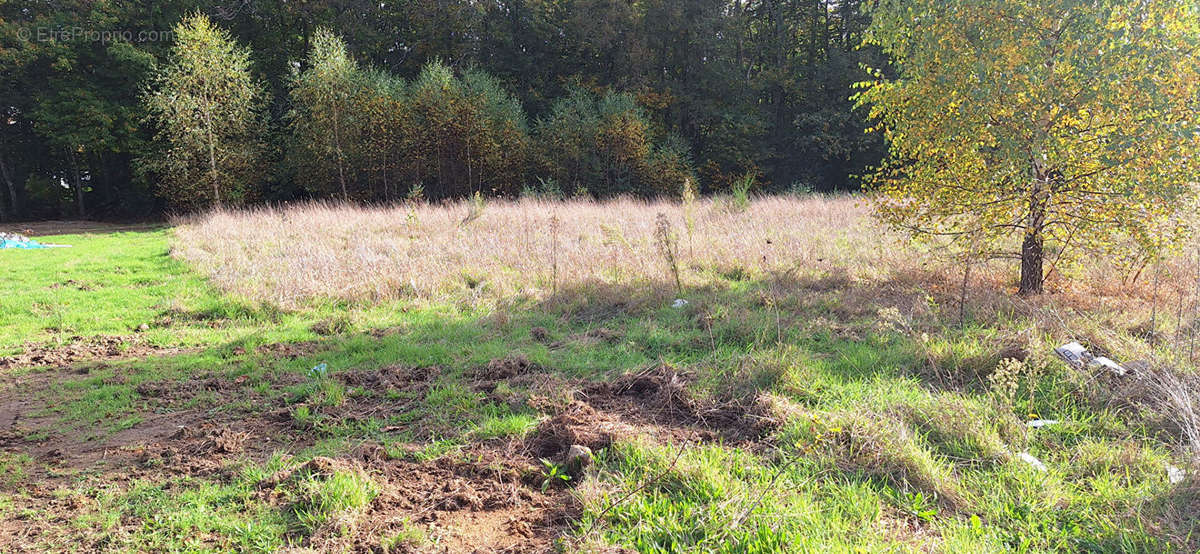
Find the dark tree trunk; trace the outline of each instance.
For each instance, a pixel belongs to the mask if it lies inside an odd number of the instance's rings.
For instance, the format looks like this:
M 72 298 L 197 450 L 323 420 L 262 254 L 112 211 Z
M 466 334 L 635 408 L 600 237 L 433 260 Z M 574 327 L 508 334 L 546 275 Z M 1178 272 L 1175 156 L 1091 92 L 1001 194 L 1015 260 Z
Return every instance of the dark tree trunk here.
M 1044 250 L 1044 235 L 1049 189 L 1048 177 L 1049 173 L 1041 162 L 1035 160 L 1033 167 L 1034 180 L 1029 198 L 1028 212 L 1026 216 L 1025 234 L 1021 250 L 1021 272 L 1018 294 L 1022 296 L 1043 294 L 1044 274 L 1043 270 Z
M 10 209 L 9 213 L 13 219 L 20 217 L 21 213 L 17 188 L 14 182 L 13 177 L 6 163 L 2 153 L 0 153 L 0 175 L 3 179 L 7 189 Z M 0 218 L 5 212 L 5 207 L 0 204 Z
M 81 176 L 79 167 L 77 161 L 75 150 L 68 149 L 69 158 L 72 168 L 72 173 L 77 212 L 78 219 L 86 219 L 86 214 Z
M 1021 269 L 1020 282 L 1018 294 L 1025 296 L 1041 294 L 1043 290 L 1044 275 L 1043 270 L 1043 238 L 1039 230 L 1032 230 L 1025 234 L 1021 252 Z

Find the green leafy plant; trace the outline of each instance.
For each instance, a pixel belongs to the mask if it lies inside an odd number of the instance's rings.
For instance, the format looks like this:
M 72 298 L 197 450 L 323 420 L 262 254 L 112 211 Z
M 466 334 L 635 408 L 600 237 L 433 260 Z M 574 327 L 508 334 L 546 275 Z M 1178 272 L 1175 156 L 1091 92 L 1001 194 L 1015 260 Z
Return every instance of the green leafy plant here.
M 556 484 L 564 484 L 570 480 L 571 476 L 565 473 L 562 465 L 547 459 L 543 458 L 540 460 L 544 467 L 544 479 L 541 484 L 541 490 L 544 492 Z
M 176 207 L 189 208 L 219 207 L 242 200 L 245 185 L 254 181 L 261 168 L 263 126 L 261 114 L 265 96 L 264 85 L 253 76 L 249 50 L 239 46 L 228 32 L 213 24 L 206 15 L 196 14 L 186 18 L 175 27 L 176 45 L 172 48 L 168 63 L 154 78 L 145 97 L 146 107 L 159 128 L 158 140 L 167 147 L 166 152 L 155 152 L 140 160 L 143 166 L 164 176 L 162 183 L 163 192 Z

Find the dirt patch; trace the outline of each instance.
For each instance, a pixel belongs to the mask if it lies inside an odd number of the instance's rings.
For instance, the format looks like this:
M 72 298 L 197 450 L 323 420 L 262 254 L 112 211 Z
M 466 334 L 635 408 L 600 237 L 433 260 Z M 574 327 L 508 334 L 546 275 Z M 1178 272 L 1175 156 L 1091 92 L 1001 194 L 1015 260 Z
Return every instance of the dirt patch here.
M 781 423 L 755 392 L 741 394 L 731 391 L 713 399 L 698 399 L 686 389 L 691 375 L 668 365 L 661 365 L 635 373 L 625 374 L 613 380 L 594 383 L 583 389 L 584 397 L 595 407 L 619 413 L 634 420 L 645 419 L 665 424 L 674 424 L 681 427 L 698 427 L 718 433 L 725 439 L 740 442 L 762 439 Z
M 578 517 L 580 508 L 568 493 L 552 489 L 540 491 L 541 472 L 532 460 L 509 451 L 493 450 L 477 450 L 458 460 L 444 460 L 420 464 L 401 460 L 373 466 L 383 468 L 389 486 L 372 507 L 372 515 L 387 521 L 400 517 L 428 527 L 431 535 L 439 537 L 447 552 L 553 552 L 553 543 L 569 520 Z M 379 460 L 377 450 L 364 458 Z
M 135 223 L 119 224 L 85 221 L 40 221 L 14 224 L 11 229 L 0 229 L 1 230 L 13 230 L 25 235 L 33 237 L 48 236 L 68 234 L 105 234 L 119 232 L 130 232 L 151 231 L 163 228 L 163 223 Z
M 147 344 L 140 337 L 122 336 L 99 336 L 86 338 L 75 336 L 62 345 L 26 345 L 22 353 L 0 358 L 0 370 L 5 369 L 48 366 L 62 368 L 83 361 L 106 361 L 137 358 L 155 355 L 164 355 L 182 352 L 182 349 L 160 348 Z
M 320 341 L 304 341 L 306 342 L 288 343 L 276 343 L 259 346 L 255 349 L 258 354 L 289 359 L 294 359 L 311 356 L 313 354 L 324 349 L 324 343 Z
M 66 281 L 50 285 L 49 289 L 56 290 L 66 288 L 70 288 L 82 291 L 89 291 L 93 290 L 93 286 L 89 284 L 80 282 L 73 279 L 69 279 Z
M 605 412 L 599 412 L 586 402 L 574 401 L 559 413 L 538 425 L 527 441 L 527 448 L 536 456 L 546 458 L 560 458 L 573 445 L 583 445 L 595 451 L 606 448 L 618 439 L 632 437 L 638 435 L 639 431 L 635 426 L 622 422 L 619 416 Z
M 394 535 L 414 526 L 420 528 L 428 539 L 426 543 L 399 546 L 399 552 L 554 552 L 554 542 L 570 519 L 578 517 L 581 508 L 568 492 L 552 489 L 543 492 L 538 485 L 541 473 L 531 460 L 512 451 L 477 448 L 463 455 L 421 463 L 403 459 L 392 459 L 378 445 L 365 445 L 344 458 L 319 457 L 268 476 L 258 485 L 265 498 L 274 498 L 300 476 L 320 478 L 338 472 L 352 472 L 366 475 L 378 486 L 379 494 L 356 520 L 350 536 L 343 536 L 334 529 L 317 528 L 305 541 L 306 546 L 322 551 L 347 550 L 358 552 L 377 552 L 381 538 Z
M 598 451 L 609 446 L 614 442 L 639 437 L 647 437 L 659 442 L 680 444 L 722 441 L 729 443 L 755 444 L 780 425 L 780 417 L 760 394 L 747 399 L 734 398 L 706 401 L 697 400 L 686 390 L 687 376 L 668 366 L 658 366 L 638 373 L 625 374 L 612 381 L 581 383 L 570 402 L 558 406 L 542 398 L 532 398 L 530 404 L 537 408 L 552 411 L 552 417 L 542 422 L 526 439 L 526 448 L 533 456 L 560 459 L 575 443 Z
M 437 377 L 441 375 L 441 368 L 432 366 L 417 367 L 401 365 L 394 365 L 377 369 L 341 371 L 333 376 L 347 386 L 358 387 L 377 392 L 386 392 L 390 390 L 411 391 L 427 389 Z
M 422 461 L 415 443 L 412 456 L 371 443 L 339 458 L 318 458 L 266 479 L 260 488 L 264 500 L 286 511 L 296 472 L 364 471 L 379 487 L 379 494 L 356 519 L 349 534 L 322 529 L 299 539 L 315 550 L 378 551 L 381 539 L 418 526 L 432 542 L 412 546 L 411 551 L 482 552 L 552 552 L 559 536 L 580 510 L 566 484 L 554 482 L 542 491 L 545 474 L 538 457 L 561 461 L 569 448 L 577 444 L 599 451 L 619 440 L 647 436 L 658 442 L 680 444 L 719 441 L 755 442 L 772 428 L 773 421 L 749 399 L 743 402 L 731 396 L 718 401 L 698 398 L 688 391 L 689 374 L 664 365 L 599 382 L 568 380 L 518 354 L 499 359 L 467 372 L 467 384 L 550 415 L 523 440 L 480 442 L 436 461 Z M 89 439 L 80 431 L 65 429 L 55 416 L 32 417 L 44 404 L 38 394 L 75 375 L 71 369 L 30 373 L 32 379 L 0 394 L 0 452 L 29 454 L 35 465 L 21 484 L 48 510 L 61 521 L 39 523 L 43 533 L 70 533 L 61 519 L 69 508 L 58 504 L 53 492 L 81 475 L 94 476 L 118 488 L 134 480 L 193 475 L 215 480 L 232 479 L 230 459 L 267 460 L 273 452 L 298 452 L 321 437 L 313 425 L 300 429 L 286 395 L 261 393 L 262 379 L 202 373 L 187 379 L 139 383 L 135 388 L 143 403 L 142 420 L 107 437 Z M 319 420 L 340 422 L 412 414 L 402 426 L 382 430 L 414 431 L 417 437 L 435 416 L 418 411 L 429 389 L 445 377 L 441 368 L 396 365 L 375 369 L 340 371 L 329 375 L 348 389 L 340 406 L 309 405 Z M 308 377 L 297 371 L 267 376 L 272 389 L 308 382 Z M 306 355 L 317 343 L 268 346 L 270 352 Z M 13 543 L 17 527 L 0 525 L 0 551 Z M 207 410 L 208 406 L 253 405 L 252 410 Z
M 537 372 L 542 372 L 543 368 L 529 360 L 522 354 L 517 353 L 503 358 L 493 360 L 484 366 L 475 369 L 472 373 L 472 378 L 478 382 L 496 382 L 502 380 L 507 380 Z

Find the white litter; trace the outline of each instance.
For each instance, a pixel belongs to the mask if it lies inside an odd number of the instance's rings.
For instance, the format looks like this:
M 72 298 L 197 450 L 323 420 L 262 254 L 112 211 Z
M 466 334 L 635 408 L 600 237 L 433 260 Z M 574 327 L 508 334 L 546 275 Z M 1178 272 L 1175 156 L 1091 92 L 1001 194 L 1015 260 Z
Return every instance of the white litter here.
M 1109 369 L 1118 375 L 1125 375 L 1126 369 L 1119 364 L 1106 357 L 1097 357 L 1092 360 L 1092 364 L 1096 364 Z
M 1019 452 L 1017 455 L 1021 460 L 1029 464 L 1038 471 L 1043 472 L 1047 471 L 1047 467 L 1038 459 L 1027 452 Z
M 1086 363 L 1091 360 L 1092 356 L 1079 342 L 1071 342 L 1055 348 L 1055 353 L 1059 355 L 1063 359 L 1070 364 L 1082 367 Z
M 672 307 L 677 308 L 681 308 L 689 304 L 687 300 L 680 298 L 676 298 L 672 304 Z
M 1166 466 L 1169 484 L 1177 484 L 1185 480 L 1186 474 L 1185 470 L 1168 463 Z
M 1096 357 L 1079 343 L 1073 341 L 1056 348 L 1054 350 L 1057 355 L 1069 364 L 1079 369 L 1091 366 L 1097 366 L 1104 367 L 1117 375 L 1124 376 L 1128 371 L 1118 363 L 1106 357 Z
M 1055 425 L 1060 423 L 1060 421 L 1051 419 L 1038 419 L 1026 422 L 1026 426 L 1032 428 L 1038 428 L 1051 425 Z

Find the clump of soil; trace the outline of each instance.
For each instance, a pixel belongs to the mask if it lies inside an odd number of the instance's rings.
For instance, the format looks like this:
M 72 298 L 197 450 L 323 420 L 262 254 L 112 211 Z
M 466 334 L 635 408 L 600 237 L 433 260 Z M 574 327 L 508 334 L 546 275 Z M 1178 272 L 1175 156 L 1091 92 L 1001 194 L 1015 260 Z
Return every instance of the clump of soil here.
M 541 371 L 541 367 L 529 360 L 523 354 L 517 353 L 498 359 L 493 360 L 474 372 L 474 377 L 479 380 L 488 381 L 495 381 L 513 378 Z
M 469 455 L 424 462 L 391 459 L 380 446 L 363 446 L 345 458 L 318 457 L 302 464 L 278 471 L 257 484 L 268 498 L 274 498 L 273 491 L 282 486 L 284 491 L 298 475 L 330 475 L 336 472 L 355 472 L 367 475 L 378 486 L 379 494 L 355 521 L 349 537 L 319 529 L 307 538 L 307 546 L 320 550 L 376 551 L 381 537 L 392 535 L 410 526 L 419 526 L 438 547 L 432 551 L 469 552 L 553 552 L 553 543 L 569 519 L 578 516 L 580 507 L 568 493 L 555 490 L 541 491 L 538 482 L 539 472 L 529 459 L 510 452 L 481 449 L 473 450 Z M 431 552 L 432 544 L 403 546 L 401 552 Z
M 540 424 L 530 435 L 527 441 L 527 448 L 536 456 L 546 458 L 558 458 L 565 454 L 572 445 L 586 446 L 594 451 L 609 447 L 616 439 L 633 435 L 637 432 L 631 427 L 610 414 L 596 411 L 587 403 L 575 400 L 559 413 Z
M 726 438 L 738 441 L 759 439 L 767 435 L 780 424 L 757 393 L 739 395 L 735 390 L 712 399 L 697 399 L 686 389 L 690 375 L 667 365 L 661 365 L 636 373 L 626 374 L 612 381 L 595 383 L 585 388 L 584 393 L 592 404 L 624 412 L 640 412 L 654 421 L 681 426 L 697 426 L 718 432 Z
M 416 367 L 401 365 L 394 365 L 378 369 L 344 371 L 336 373 L 335 377 L 345 385 L 364 388 L 372 391 L 383 392 L 390 390 L 400 390 L 407 391 L 427 389 L 437 377 L 441 375 L 441 367 Z
M 303 357 L 309 356 L 323 349 L 323 343 L 320 341 L 303 341 L 305 342 L 285 343 L 274 343 L 260 346 L 256 348 L 256 352 L 260 354 L 292 360 Z

